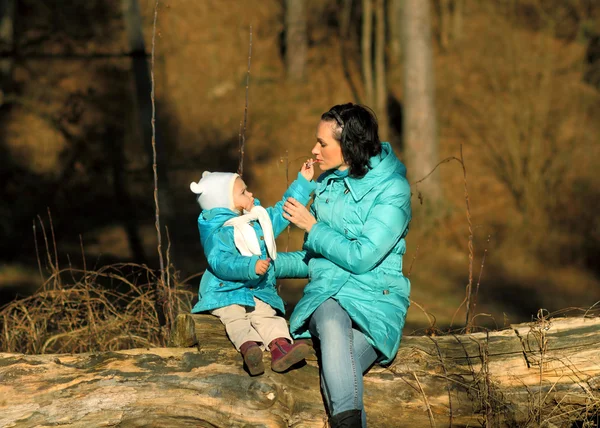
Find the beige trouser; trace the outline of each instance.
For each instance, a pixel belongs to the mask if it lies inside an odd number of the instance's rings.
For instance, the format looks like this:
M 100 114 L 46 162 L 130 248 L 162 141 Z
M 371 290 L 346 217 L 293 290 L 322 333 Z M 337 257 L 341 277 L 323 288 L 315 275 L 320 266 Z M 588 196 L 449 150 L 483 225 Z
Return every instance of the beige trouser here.
M 269 305 L 254 297 L 255 308 L 238 305 L 231 305 L 211 311 L 212 314 L 218 317 L 225 326 L 227 334 L 237 350 L 239 351 L 242 344 L 247 341 L 257 341 L 264 351 L 273 339 L 282 337 L 292 341 L 287 323 L 283 317 L 276 315 L 276 311 Z

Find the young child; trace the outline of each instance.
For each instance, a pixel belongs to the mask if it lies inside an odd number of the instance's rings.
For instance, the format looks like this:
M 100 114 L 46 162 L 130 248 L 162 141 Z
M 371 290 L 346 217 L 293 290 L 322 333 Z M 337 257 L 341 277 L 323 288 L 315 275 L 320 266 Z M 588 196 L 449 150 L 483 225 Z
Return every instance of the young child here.
M 304 164 L 296 179 L 276 205 L 265 209 L 247 188 L 244 182 L 238 174 L 221 172 L 204 172 L 200 181 L 190 183 L 190 190 L 197 195 L 197 200 L 202 210 L 198 219 L 201 243 L 209 265 L 200 282 L 199 301 L 192 309 L 192 313 L 209 312 L 220 318 L 232 343 L 243 356 L 244 363 L 252 376 L 264 373 L 263 350 L 268 347 L 272 358 L 271 367 L 274 372 L 282 372 L 304 359 L 309 349 L 308 344 L 301 342 L 293 343 L 286 321 L 276 313 L 285 314 L 284 304 L 276 290 L 276 279 L 271 261 L 277 258 L 275 239 L 290 223 L 282 217 L 284 203 L 288 197 L 293 197 L 305 205 L 316 186 L 313 180 L 314 168 L 310 161 Z

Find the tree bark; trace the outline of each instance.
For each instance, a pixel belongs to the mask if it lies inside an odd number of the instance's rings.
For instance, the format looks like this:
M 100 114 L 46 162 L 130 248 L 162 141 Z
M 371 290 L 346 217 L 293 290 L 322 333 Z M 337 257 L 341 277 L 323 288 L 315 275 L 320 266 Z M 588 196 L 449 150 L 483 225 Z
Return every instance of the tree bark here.
M 463 27 L 464 1 L 465 0 L 453 0 L 452 17 L 452 38 L 454 43 L 458 43 L 462 39 Z
M 307 48 L 307 41 L 306 0 L 286 0 L 285 17 L 286 47 L 286 57 L 287 75 L 290 80 L 295 81 L 301 81 L 305 76 L 305 71 Z
M 351 36 L 349 31 L 352 14 L 353 4 L 353 0 L 342 0 L 342 5 L 340 9 L 339 42 L 340 56 L 342 65 L 342 69 L 347 82 L 352 93 L 353 97 L 356 102 L 361 103 L 361 98 L 353 79 L 350 70 L 350 66 L 346 52 L 345 46 L 348 42 L 352 42 Z
M 60 425 L 65 427 L 114 426 L 125 427 L 166 426 L 242 427 L 246 426 L 287 427 L 324 427 L 326 416 L 320 392 L 317 360 L 315 354 L 309 355 L 306 365 L 285 374 L 275 373 L 268 369 L 261 377 L 249 377 L 242 369 L 241 357 L 225 336 L 224 328 L 216 318 L 205 315 L 179 315 L 175 336 L 195 333 L 199 348 L 159 348 L 73 355 L 44 355 L 0 354 L 0 426 L 33 427 L 43 425 Z M 563 318 L 512 326 L 504 331 L 444 336 L 406 336 L 392 365 L 386 368 L 374 366 L 365 377 L 365 403 L 370 427 L 414 426 L 567 426 L 597 416 L 600 399 L 600 318 Z M 266 367 L 270 358 L 265 353 Z
M 439 42 L 442 49 L 445 50 L 449 47 L 450 34 L 450 28 L 451 4 L 451 0 L 439 0 L 439 17 L 440 21 L 439 28 Z
M 10 54 L 14 52 L 14 32 L 15 6 L 15 0 L 0 0 L 0 54 Z M 12 78 L 12 71 L 14 63 L 14 58 L 10 55 L 2 58 L 0 56 L 0 106 L 2 103 L 2 94 L 7 92 L 7 89 L 10 85 Z
M 362 23 L 361 46 L 362 66 L 364 87 L 365 89 L 365 104 L 370 107 L 374 107 L 374 91 L 373 76 L 372 53 L 372 27 L 373 19 L 372 0 L 362 0 Z
M 438 162 L 438 147 L 437 122 L 435 108 L 435 83 L 433 70 L 430 7 L 428 1 L 416 0 L 404 0 L 402 20 L 402 31 L 404 63 L 403 83 L 404 89 L 404 115 L 403 122 L 404 133 L 403 137 L 408 170 L 411 181 L 422 179 L 434 169 Z M 440 199 L 441 195 L 439 172 L 435 171 L 419 187 L 428 201 L 434 203 Z
M 401 63 L 401 33 L 400 28 L 403 0 L 388 0 L 387 3 L 388 9 L 387 13 L 389 30 L 390 44 L 390 63 L 397 64 Z
M 387 89 L 386 76 L 385 53 L 386 38 L 385 36 L 386 30 L 385 9 L 384 0 L 375 0 L 376 31 L 375 44 L 376 51 L 375 54 L 375 72 L 376 102 L 375 109 L 378 117 L 379 133 L 381 140 L 388 141 L 389 137 L 389 122 L 387 112 Z

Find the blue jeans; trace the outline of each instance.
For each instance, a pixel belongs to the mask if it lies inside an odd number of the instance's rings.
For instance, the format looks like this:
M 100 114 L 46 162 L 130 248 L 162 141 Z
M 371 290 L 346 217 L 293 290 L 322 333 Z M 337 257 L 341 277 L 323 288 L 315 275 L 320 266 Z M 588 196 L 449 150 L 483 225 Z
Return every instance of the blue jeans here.
M 320 305 L 312 315 L 309 324 L 310 333 L 319 340 L 320 348 L 320 360 L 321 386 L 329 412 L 332 416 L 348 410 L 358 409 L 362 411 L 363 428 L 366 426 L 366 415 L 363 404 L 363 374 L 375 361 L 377 357 L 376 351 L 368 342 L 364 334 L 352 327 L 352 322 L 349 316 L 336 300 L 330 298 Z

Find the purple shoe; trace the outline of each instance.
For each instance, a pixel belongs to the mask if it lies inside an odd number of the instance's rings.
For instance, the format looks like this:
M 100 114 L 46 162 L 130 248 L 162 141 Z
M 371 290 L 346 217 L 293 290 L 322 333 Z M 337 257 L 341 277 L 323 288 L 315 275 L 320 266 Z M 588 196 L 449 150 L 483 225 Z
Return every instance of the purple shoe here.
M 271 367 L 274 372 L 283 372 L 285 371 L 298 362 L 303 361 L 308 354 L 310 349 L 307 343 L 301 341 L 291 344 L 286 338 L 276 338 L 269 345 L 272 358 Z
M 263 352 L 255 341 L 248 341 L 241 344 L 240 351 L 243 357 L 245 366 L 252 377 L 264 373 Z

